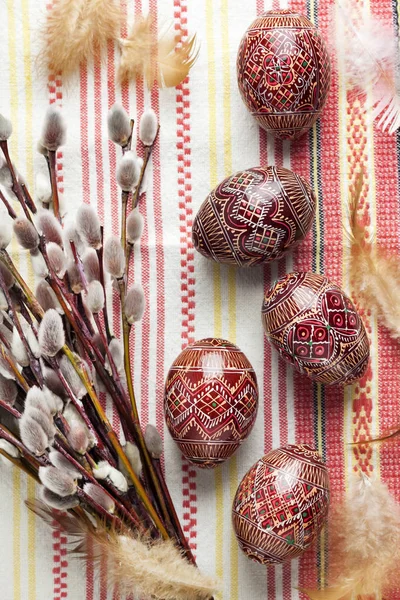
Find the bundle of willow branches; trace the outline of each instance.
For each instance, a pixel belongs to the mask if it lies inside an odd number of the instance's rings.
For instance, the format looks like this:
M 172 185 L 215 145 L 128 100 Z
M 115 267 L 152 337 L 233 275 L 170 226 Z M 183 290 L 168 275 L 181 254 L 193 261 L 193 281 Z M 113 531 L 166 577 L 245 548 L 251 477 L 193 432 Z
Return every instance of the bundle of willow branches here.
M 95 210 L 89 205 L 80 205 L 74 222 L 63 229 L 56 177 L 56 152 L 65 140 L 65 126 L 60 110 L 50 106 L 45 119 L 39 150 L 47 161 L 49 177 L 38 176 L 35 203 L 9 155 L 8 140 L 12 133 L 11 123 L 0 115 L 0 145 L 4 158 L 0 165 L 1 181 L 8 189 L 0 197 L 11 219 L 0 222 L 0 453 L 39 482 L 41 499 L 27 502 L 29 507 L 50 523 L 55 521 L 73 537 L 72 551 L 88 559 L 88 548 L 94 548 L 89 559 L 97 561 L 107 558 L 109 586 L 118 585 L 120 590 L 162 600 L 205 599 L 212 597 L 213 582 L 200 574 L 179 523 L 161 469 L 162 440 L 155 427 L 150 425 L 142 432 L 134 393 L 130 355 L 130 331 L 133 323 L 141 319 L 145 304 L 144 292 L 139 284 L 127 285 L 132 249 L 142 233 L 143 219 L 136 206 L 142 193 L 145 173 L 159 129 L 155 113 L 148 109 L 140 119 L 139 136 L 143 149 L 143 159 L 138 158 L 131 149 L 134 124 L 121 106 L 115 105 L 108 114 L 109 136 L 123 150 L 116 175 L 121 192 L 121 236 L 103 239 L 103 230 Z M 20 246 L 30 253 L 34 270 L 39 279 L 34 293 L 28 286 L 7 250 L 12 238 L 12 230 Z M 123 336 L 122 342 L 111 333 L 107 312 L 106 293 L 108 284 L 119 295 Z M 121 437 L 112 428 L 98 397 L 104 392 L 110 397 L 119 416 Z M 13 197 L 19 203 L 24 215 L 19 217 L 13 206 Z

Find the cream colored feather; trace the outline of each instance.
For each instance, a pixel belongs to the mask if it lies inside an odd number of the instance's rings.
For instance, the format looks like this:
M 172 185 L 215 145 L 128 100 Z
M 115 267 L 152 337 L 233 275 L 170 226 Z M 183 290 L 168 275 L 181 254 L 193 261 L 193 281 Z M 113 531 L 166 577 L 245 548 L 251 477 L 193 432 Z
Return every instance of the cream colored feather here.
M 118 0 L 57 0 L 53 8 L 48 11 L 46 24 L 43 33 L 43 46 L 40 58 L 47 69 L 54 73 L 62 72 L 63 76 L 68 76 L 78 68 L 80 64 L 94 55 L 98 55 L 100 50 L 105 47 L 108 41 L 117 38 L 120 30 L 122 15 Z
M 365 4 L 349 0 L 339 0 L 332 6 L 336 17 L 331 20 L 334 25 L 331 36 L 336 55 L 338 68 L 343 71 L 343 76 L 348 88 L 363 96 L 372 94 L 373 108 L 372 117 L 378 119 L 378 124 L 384 130 L 394 133 L 400 127 L 400 67 L 399 44 L 391 21 L 384 21 L 372 15 Z
M 349 263 L 349 271 L 352 290 L 367 310 L 372 308 L 376 310 L 378 317 L 387 328 L 393 338 L 400 338 L 400 275 L 399 258 L 395 256 L 390 256 L 376 244 L 372 243 L 368 230 L 359 213 L 359 204 L 363 186 L 363 175 L 359 174 L 356 180 L 354 190 L 350 193 L 349 210 L 349 223 L 348 232 L 351 245 L 351 251 Z
M 184 41 L 182 32 L 176 30 L 173 35 L 167 30 L 158 40 L 155 32 L 153 18 L 150 16 L 137 18 L 128 37 L 120 40 L 121 50 L 121 56 L 119 70 L 119 78 L 121 82 L 143 78 L 150 89 L 156 82 L 159 87 L 174 87 L 180 83 L 186 78 L 198 55 L 198 51 L 195 35 Z
M 377 598 L 383 593 L 389 593 L 392 587 L 398 584 L 398 565 L 400 557 L 400 506 L 391 495 L 386 485 L 378 479 L 370 479 L 363 473 L 353 483 L 351 491 L 344 503 L 337 508 L 330 520 L 330 548 L 331 580 L 333 574 L 333 585 L 323 590 L 302 589 L 313 600 L 349 600 L 353 597 L 362 600 Z
M 143 540 L 125 535 L 121 535 L 114 531 L 105 528 L 99 519 L 94 527 L 90 521 L 85 521 L 71 513 L 54 513 L 40 501 L 27 501 L 28 507 L 49 524 L 54 527 L 54 518 L 59 526 L 69 534 L 71 545 L 70 552 L 78 557 L 92 561 L 99 566 L 105 562 L 108 566 L 107 581 L 111 591 L 117 586 L 120 592 L 128 596 L 136 594 L 143 599 L 164 600 L 210 600 L 215 590 L 215 581 L 201 574 L 199 570 L 185 560 L 172 541 L 162 541 L 149 544 Z

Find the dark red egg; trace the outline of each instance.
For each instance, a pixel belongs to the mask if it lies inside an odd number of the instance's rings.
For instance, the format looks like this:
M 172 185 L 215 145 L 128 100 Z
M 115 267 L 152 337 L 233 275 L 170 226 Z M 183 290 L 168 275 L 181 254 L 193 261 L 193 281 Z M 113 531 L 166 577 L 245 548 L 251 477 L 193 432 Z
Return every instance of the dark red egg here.
M 285 360 L 289 362 L 299 371 L 304 373 L 314 381 L 328 385 L 333 384 L 347 385 L 356 381 L 364 375 L 369 361 L 369 341 L 361 318 L 352 302 L 339 287 L 332 283 L 324 276 L 309 272 L 293 272 L 279 279 L 266 293 L 262 308 L 262 319 L 267 338 Z
M 312 224 L 315 211 L 316 199 L 309 184 L 300 176 L 287 169 L 273 166 L 252 168 L 238 172 L 222 181 L 207 197 L 201 206 L 193 222 L 192 235 L 194 246 L 201 254 L 218 262 L 241 266 L 252 266 L 278 259 L 286 252 L 304 239 Z
M 307 17 L 291 10 L 272 10 L 255 19 L 246 32 L 240 44 L 237 59 L 237 73 L 239 89 L 245 105 L 261 126 L 269 132 L 283 139 L 297 140 L 310 129 L 323 110 L 330 86 L 331 71 L 330 60 L 326 45 L 319 32 Z
M 276 565 L 299 556 L 309 547 L 316 538 L 325 522 L 328 510 L 330 496 L 328 471 L 319 453 L 306 445 L 287 445 L 270 452 L 256 463 L 247 473 L 241 481 L 234 500 L 232 512 L 233 525 L 240 547 L 247 556 L 257 562 L 267 565 Z
M 230 457 L 249 434 L 255 422 L 258 404 L 258 392 L 256 376 L 250 363 L 242 351 L 235 345 L 225 340 L 212 338 L 208 338 L 196 342 L 186 347 L 174 362 L 168 374 L 165 386 L 165 416 L 168 429 L 185 457 L 192 463 L 203 468 L 215 467 Z

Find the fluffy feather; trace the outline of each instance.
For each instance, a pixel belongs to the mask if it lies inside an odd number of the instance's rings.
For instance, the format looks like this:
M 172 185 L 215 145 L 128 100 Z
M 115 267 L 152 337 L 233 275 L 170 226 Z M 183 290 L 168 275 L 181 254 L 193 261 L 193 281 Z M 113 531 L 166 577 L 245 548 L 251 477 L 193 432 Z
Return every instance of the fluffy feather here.
M 354 188 L 351 192 L 349 204 L 349 225 L 348 230 L 351 246 L 349 265 L 349 271 L 352 288 L 359 299 L 366 307 L 375 309 L 377 314 L 394 338 L 400 338 L 400 305 L 398 300 L 400 296 L 400 269 L 397 256 L 391 257 L 376 244 L 372 243 L 367 229 L 360 214 L 359 206 L 363 185 L 363 175 L 358 174 Z
M 348 87 L 360 95 L 366 95 L 372 87 L 373 101 L 374 106 L 372 117 L 378 119 L 378 124 L 384 130 L 388 129 L 390 133 L 394 133 L 400 125 L 400 59 L 398 43 L 393 28 L 393 24 L 389 22 L 383 22 L 365 11 L 361 11 L 355 2 L 351 4 L 350 0 L 341 0 L 336 6 L 336 19 L 332 19 L 335 24 L 331 35 L 337 58 L 338 68 L 343 69 Z
M 215 590 L 215 583 L 212 579 L 201 574 L 199 570 L 185 560 L 172 542 L 155 542 L 150 545 L 137 538 L 118 535 L 113 529 L 105 529 L 99 519 L 94 526 L 77 519 L 73 514 L 64 515 L 54 514 L 38 501 L 29 501 L 26 505 L 52 527 L 61 526 L 69 535 L 71 553 L 84 559 L 93 561 L 95 566 L 107 563 L 109 567 L 107 573 L 107 583 L 111 591 L 118 585 L 121 595 L 150 598 L 158 600 L 209 600 Z
M 98 56 L 101 49 L 105 47 L 108 41 L 116 38 L 120 29 L 121 19 L 121 12 L 119 3 L 112 0 L 58 0 L 52 9 L 48 11 L 46 24 L 43 33 L 43 44 L 41 57 L 45 67 L 55 73 L 62 72 L 65 77 L 76 71 L 80 64 L 94 55 Z
M 120 40 L 121 48 L 121 57 L 119 71 L 119 77 L 122 82 L 130 80 L 141 79 L 145 80 L 150 89 L 155 82 L 161 87 L 175 87 L 186 78 L 198 55 L 198 51 L 195 35 L 184 41 L 182 32 L 174 32 L 173 36 L 168 30 L 157 40 L 154 32 L 153 19 L 150 15 L 145 18 L 141 16 L 134 24 L 127 38 Z
M 362 600 L 379 597 L 381 593 L 388 593 L 398 579 L 398 562 L 400 558 L 400 506 L 391 496 L 385 484 L 378 479 L 370 479 L 362 473 L 358 480 L 354 482 L 351 491 L 343 505 L 338 506 L 331 520 L 330 550 L 333 578 L 333 586 L 322 590 L 303 590 L 313 600 L 349 600 L 353 597 Z

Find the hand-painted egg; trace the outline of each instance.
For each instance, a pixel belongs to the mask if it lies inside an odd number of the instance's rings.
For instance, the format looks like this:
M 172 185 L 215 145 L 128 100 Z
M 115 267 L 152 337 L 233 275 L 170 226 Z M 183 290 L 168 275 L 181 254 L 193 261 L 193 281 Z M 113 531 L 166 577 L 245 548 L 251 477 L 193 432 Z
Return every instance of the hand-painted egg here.
M 244 354 L 238 347 L 226 340 L 207 338 L 187 346 L 175 360 L 168 374 L 165 386 L 165 415 L 168 429 L 185 457 L 192 463 L 203 468 L 215 467 L 230 457 L 249 434 L 255 422 L 258 404 L 258 392 L 256 376 L 250 363 Z
M 257 562 L 267 565 L 279 564 L 299 556 L 309 547 L 316 538 L 324 524 L 327 515 L 330 497 L 328 471 L 319 453 L 306 445 L 287 445 L 270 452 L 256 463 L 246 474 L 240 484 L 235 497 L 232 511 L 233 525 L 240 547 L 247 556 Z
M 369 360 L 369 341 L 361 318 L 353 304 L 340 288 L 329 281 L 326 277 L 309 272 L 293 272 L 279 279 L 266 293 L 262 309 L 262 317 L 267 338 L 285 360 L 289 362 L 299 371 L 309 376 L 313 381 L 325 384 L 351 384 L 363 376 L 367 368 Z
M 300 176 L 287 169 L 270 166 L 253 168 L 238 172 L 221 182 L 208 196 L 200 208 L 193 223 L 192 235 L 195 248 L 203 255 L 218 262 L 242 266 L 251 266 L 279 259 L 288 249 L 303 240 L 311 226 L 314 216 L 316 201 L 310 185 Z
M 256 18 L 244 35 L 239 48 L 237 60 L 237 72 L 239 89 L 245 105 L 261 126 L 269 132 L 283 139 L 298 139 L 309 130 L 321 113 L 326 101 L 330 85 L 331 70 L 329 57 L 326 45 L 319 32 L 307 17 L 291 10 L 272 10 Z

